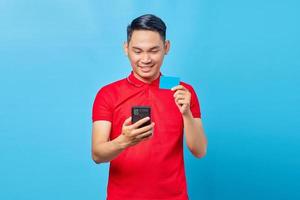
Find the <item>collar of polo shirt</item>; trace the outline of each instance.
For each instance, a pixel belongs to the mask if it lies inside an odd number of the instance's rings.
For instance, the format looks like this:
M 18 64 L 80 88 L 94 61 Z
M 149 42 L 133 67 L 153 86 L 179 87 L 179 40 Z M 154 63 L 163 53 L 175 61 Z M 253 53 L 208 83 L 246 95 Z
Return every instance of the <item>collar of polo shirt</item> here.
M 162 77 L 162 73 L 160 71 L 160 76 L 158 78 L 154 80 L 150 83 L 146 83 L 138 79 L 134 76 L 133 72 L 132 70 L 130 74 L 127 78 L 127 81 L 131 84 L 137 87 L 141 87 L 145 85 L 154 86 L 159 87 L 159 83 L 160 77 L 161 75 Z

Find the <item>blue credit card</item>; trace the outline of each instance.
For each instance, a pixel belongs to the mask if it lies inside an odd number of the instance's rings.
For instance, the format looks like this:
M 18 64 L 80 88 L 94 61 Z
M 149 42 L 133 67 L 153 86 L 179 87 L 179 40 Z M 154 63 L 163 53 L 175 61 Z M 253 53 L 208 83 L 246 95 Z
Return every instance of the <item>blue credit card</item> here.
M 159 88 L 162 89 L 170 89 L 180 84 L 180 78 L 178 77 L 165 76 L 161 76 L 160 79 L 160 83 Z

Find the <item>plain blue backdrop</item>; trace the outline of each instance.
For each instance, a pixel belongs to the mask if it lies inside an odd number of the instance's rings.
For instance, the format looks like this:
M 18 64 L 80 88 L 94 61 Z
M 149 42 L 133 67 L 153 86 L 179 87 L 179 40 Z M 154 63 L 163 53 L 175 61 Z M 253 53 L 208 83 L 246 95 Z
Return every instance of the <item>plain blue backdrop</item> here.
M 300 143 L 299 90 L 300 80 L 299 1 L 295 0 L 242 1 L 238 0 L 153 1 L 45 0 L 41 1 L 29 0 L 0 0 L 0 149 L 0 200 L 26 200 L 105 199 L 108 173 L 108 164 L 95 165 L 91 158 L 91 111 L 94 98 L 98 89 L 104 85 L 127 76 L 131 69 L 122 47 L 126 37 L 126 27 L 132 19 L 143 14 L 152 13 L 161 17 L 167 23 L 167 38 L 171 40 L 171 50 L 165 60 L 162 71 L 165 75 L 178 76 L 184 81 L 193 85 L 199 97 L 204 124 L 209 144 L 207 157 L 197 160 L 185 149 L 185 160 L 190 200 L 300 199 L 300 163 L 299 159 Z

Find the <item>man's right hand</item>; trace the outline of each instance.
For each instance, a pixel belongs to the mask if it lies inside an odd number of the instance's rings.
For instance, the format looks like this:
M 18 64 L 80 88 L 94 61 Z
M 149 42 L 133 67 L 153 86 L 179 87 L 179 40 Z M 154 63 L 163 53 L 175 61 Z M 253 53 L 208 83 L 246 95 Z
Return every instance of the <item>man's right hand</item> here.
M 118 138 L 117 139 L 118 143 L 122 146 L 121 147 L 125 149 L 126 148 L 137 144 L 141 142 L 142 141 L 149 139 L 152 136 L 154 128 L 154 122 L 153 122 L 149 125 L 139 128 L 141 125 L 150 120 L 150 118 L 148 117 L 146 117 L 140 120 L 133 124 L 131 124 L 131 116 L 124 121 L 122 128 L 122 132 Z

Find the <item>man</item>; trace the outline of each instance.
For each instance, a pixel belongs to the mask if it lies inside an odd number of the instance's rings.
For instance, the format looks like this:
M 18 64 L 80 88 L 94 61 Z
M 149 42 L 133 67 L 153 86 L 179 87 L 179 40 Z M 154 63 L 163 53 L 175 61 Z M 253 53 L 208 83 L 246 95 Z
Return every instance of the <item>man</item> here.
M 187 145 L 192 154 L 199 158 L 206 154 L 207 142 L 202 125 L 200 109 L 196 94 L 191 86 L 183 82 L 169 90 L 158 88 L 161 74 L 160 70 L 164 57 L 168 53 L 170 46 L 170 41 L 166 40 L 166 27 L 164 22 L 159 18 L 153 15 L 143 15 L 133 20 L 127 28 L 127 40 L 124 44 L 124 50 L 131 63 L 132 71 L 128 77 L 105 86 L 97 93 L 93 107 L 92 154 L 93 160 L 97 163 L 110 162 L 109 178 L 107 192 L 107 200 L 184 200 L 188 199 L 183 154 L 183 135 L 185 135 Z M 131 124 L 131 107 L 136 106 L 146 106 L 151 106 L 151 118 L 147 117 Z M 142 124 L 151 120 L 151 124 L 139 128 Z

